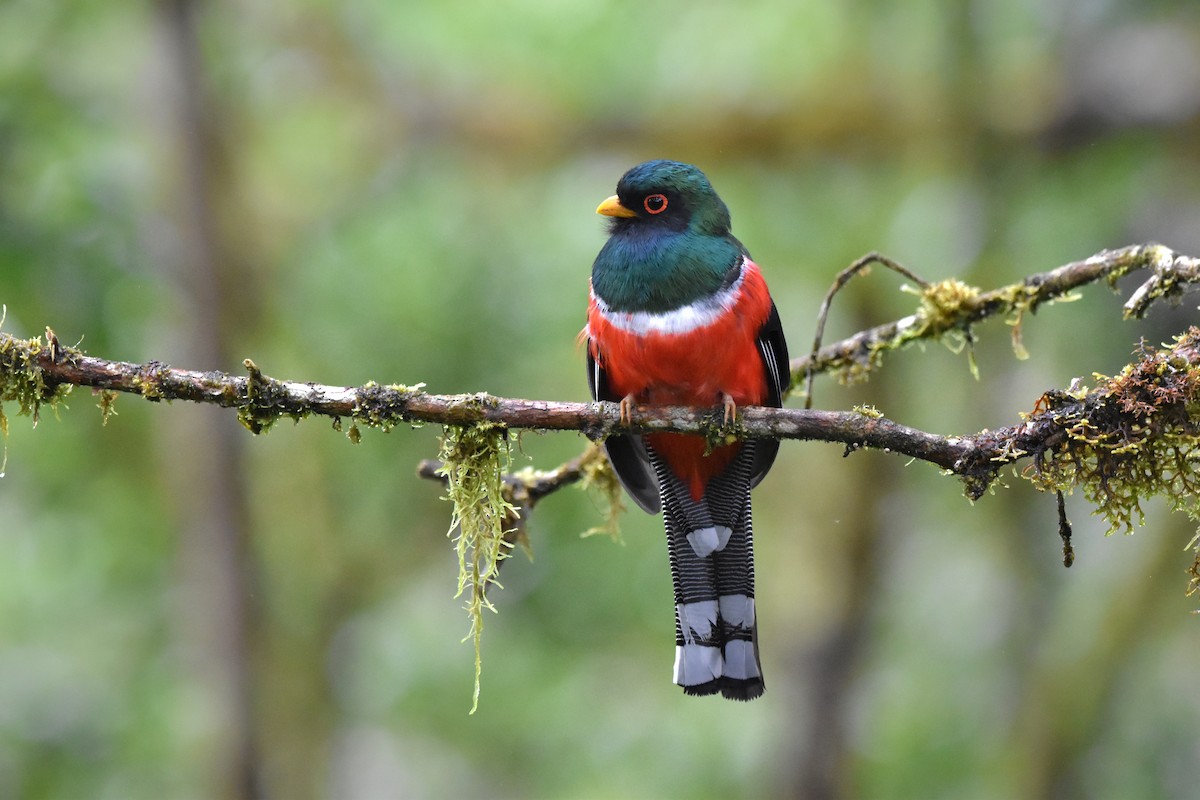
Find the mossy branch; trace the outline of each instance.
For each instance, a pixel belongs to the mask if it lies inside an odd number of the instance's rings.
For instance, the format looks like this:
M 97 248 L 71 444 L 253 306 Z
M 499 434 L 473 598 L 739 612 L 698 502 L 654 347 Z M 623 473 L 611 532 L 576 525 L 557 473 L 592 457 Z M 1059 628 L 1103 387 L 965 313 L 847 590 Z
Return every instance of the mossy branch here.
M 1152 243 L 1107 250 L 1046 272 L 1030 275 L 1020 282 L 985 291 L 953 279 L 929 284 L 921 289 L 921 306 L 911 315 L 860 332 L 809 355 L 791 360 L 793 386 L 810 370 L 816 374 L 832 372 L 844 380 L 857 380 L 879 365 L 884 354 L 916 342 L 941 338 L 954 332 L 966 334 L 974 324 L 995 316 L 1009 317 L 1014 323 L 1014 347 L 1020 355 L 1020 319 L 1045 303 L 1070 297 L 1074 290 L 1103 280 L 1112 288 L 1122 276 L 1146 270 L 1153 274 L 1133 292 L 1123 309 L 1125 319 L 1141 318 L 1156 301 L 1178 298 L 1189 285 L 1200 281 L 1200 258 L 1178 254 L 1163 245 Z M 856 261 L 856 265 L 885 260 L 873 252 Z
M 1162 350 L 1141 347 L 1134 362 L 1115 378 L 1098 377 L 1095 388 L 1047 391 L 1018 425 L 966 435 L 931 434 L 887 419 L 871 408 L 847 412 L 744 407 L 733 425 L 725 426 L 717 409 L 641 406 L 623 423 L 617 404 L 534 401 L 477 394 L 437 395 L 414 386 L 368 384 L 345 387 L 273 379 L 247 358 L 245 375 L 177 369 L 156 361 L 140 364 L 101 359 L 64 345 L 48 327 L 44 338 L 22 339 L 0 332 L 0 433 L 8 430 L 2 402 L 13 402 L 36 422 L 41 406 L 57 404 L 73 386 L 92 387 L 106 421 L 117 393 L 139 394 L 149 400 L 203 402 L 236 409 L 239 420 L 254 434 L 264 433 L 280 418 L 328 417 L 356 443 L 363 425 L 386 430 L 401 424 L 437 423 L 444 426 L 442 462 L 423 462 L 419 474 L 444 480 L 454 507 L 452 529 L 461 562 L 460 594 L 467 593 L 477 657 L 476 695 L 478 699 L 478 649 L 487 584 L 494 582 L 503 558 L 523 536 L 523 513 L 548 494 L 580 480 L 601 484 L 613 510 L 606 530 L 613 532 L 620 491 L 596 448 L 550 472 L 504 473 L 510 429 L 576 430 L 596 441 L 615 433 L 679 432 L 700 434 L 713 439 L 769 437 L 841 443 L 847 454 L 868 447 L 926 461 L 960 478 L 970 499 L 981 498 L 1006 466 L 1028 460 L 1024 473 L 1038 488 L 1058 494 L 1064 550 L 1069 556 L 1069 526 L 1061 505 L 1062 493 L 1079 486 L 1115 530 L 1128 530 L 1141 519 L 1140 500 L 1162 494 L 1178 509 L 1200 520 L 1200 329 L 1191 328 Z M 1008 316 L 1014 324 L 1014 348 L 1021 354 L 1019 331 L 1022 314 L 1050 301 L 1067 298 L 1076 288 L 1102 280 L 1113 286 L 1119 277 L 1143 269 L 1152 272 L 1125 304 L 1125 317 L 1140 317 L 1155 301 L 1177 297 L 1200 278 L 1200 260 L 1150 243 L 1113 250 L 986 292 L 954 280 L 920 284 L 918 310 L 904 318 L 864 331 L 791 362 L 793 386 L 805 374 L 834 373 L 843 379 L 859 379 L 878 366 L 884 354 L 918 341 L 955 336 L 969 340 L 972 326 L 992 316 Z M 888 262 L 874 253 L 855 263 L 854 275 L 872 261 Z M 1200 557 L 1192 567 L 1192 589 L 1200 588 Z
M 636 406 L 627 424 L 621 422 L 618 404 L 539 401 L 498 397 L 482 393 L 437 396 L 414 387 L 369 383 L 355 388 L 271 379 L 247 359 L 248 376 L 177 369 L 158 362 L 143 364 L 108 361 L 59 344 L 49 331 L 50 346 L 0 333 L 0 353 L 11 353 L 18 370 L 8 370 L 0 359 L 0 399 L 17 399 L 24 413 L 35 413 L 41 404 L 54 401 L 66 385 L 87 386 L 103 390 L 139 394 L 151 400 L 205 402 L 236 409 L 241 422 L 255 434 L 266 432 L 277 419 L 319 415 L 386 430 L 401 424 L 432 423 L 457 426 L 488 424 L 513 429 L 576 430 L 596 440 L 614 433 L 682 432 L 710 435 L 723 430 L 715 409 Z M 865 447 L 894 451 L 950 469 L 972 449 L 968 438 L 947 437 L 921 431 L 888 420 L 852 412 L 744 407 L 730 433 L 744 438 L 771 437 L 839 442 L 855 449 Z
M 597 440 L 614 433 L 685 432 L 709 436 L 772 437 L 837 442 L 852 450 L 871 447 L 926 461 L 961 477 L 971 498 L 981 496 L 1003 465 L 1047 449 L 1031 438 L 1037 415 L 1019 426 L 971 435 L 950 436 L 920 431 L 871 413 L 743 407 L 732 430 L 726 430 L 711 409 L 676 407 L 637 407 L 626 425 L 622 423 L 617 404 L 557 402 L 494 397 L 485 393 L 449 395 L 430 394 L 418 386 L 368 384 L 344 387 L 271 379 L 247 358 L 245 375 L 177 369 L 156 361 L 142 364 L 104 360 L 63 345 L 49 328 L 44 339 L 22 339 L 0 332 L 0 401 L 16 401 L 22 413 L 36 415 L 42 403 L 52 403 L 73 385 L 102 389 L 101 407 L 110 413 L 113 392 L 140 394 L 150 400 L 206 402 L 236 409 L 241 422 L 255 434 L 267 431 L 278 418 L 333 417 L 336 428 L 349 419 L 348 436 L 357 442 L 360 425 L 388 429 L 400 424 L 433 423 L 456 426 L 487 424 L 509 429 L 578 430 Z M 884 351 L 965 329 L 989 316 L 1023 313 L 1101 279 L 1113 284 L 1121 276 L 1140 269 L 1153 273 L 1132 295 L 1125 308 L 1126 316 L 1141 316 L 1154 301 L 1179 295 L 1186 286 L 1200 279 L 1200 259 L 1177 254 L 1162 245 L 1147 244 L 1106 251 L 993 291 L 982 292 L 952 280 L 924 286 L 917 313 L 820 349 L 815 357 L 792 361 L 794 377 L 806 372 L 861 371 L 876 364 Z M 552 488 L 575 481 L 581 472 L 560 468 Z

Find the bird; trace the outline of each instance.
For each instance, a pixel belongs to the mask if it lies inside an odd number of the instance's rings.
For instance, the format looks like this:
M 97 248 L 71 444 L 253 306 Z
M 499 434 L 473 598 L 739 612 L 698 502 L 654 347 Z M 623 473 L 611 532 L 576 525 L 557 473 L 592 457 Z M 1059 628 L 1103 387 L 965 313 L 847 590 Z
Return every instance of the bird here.
M 735 419 L 738 407 L 753 405 L 780 407 L 790 382 L 787 347 L 779 315 L 759 268 L 732 232 L 730 212 L 702 171 L 691 164 L 654 159 L 630 168 L 618 181 L 615 194 L 598 205 L 597 213 L 609 218 L 609 236 L 592 265 L 586 325 L 579 337 L 586 345 L 587 380 L 593 400 L 618 402 L 623 423 L 637 404 L 713 407 L 727 424 Z M 674 592 L 676 645 L 673 678 L 688 696 L 716 695 L 745 702 L 761 696 L 765 689 L 758 649 L 750 492 L 770 470 L 779 449 L 778 439 L 756 438 L 711 447 L 703 435 L 666 433 L 608 435 L 603 446 L 617 478 L 633 501 L 648 514 L 663 513 Z

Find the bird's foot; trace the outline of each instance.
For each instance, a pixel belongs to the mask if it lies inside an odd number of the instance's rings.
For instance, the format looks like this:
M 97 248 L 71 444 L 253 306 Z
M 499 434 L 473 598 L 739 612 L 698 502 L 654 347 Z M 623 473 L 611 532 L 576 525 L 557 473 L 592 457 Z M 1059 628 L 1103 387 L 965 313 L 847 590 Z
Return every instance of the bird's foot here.
M 619 404 L 620 418 L 621 425 L 628 425 L 631 421 L 631 415 L 635 401 L 635 394 L 628 394 L 620 400 Z
M 722 392 L 721 397 L 724 410 L 724 425 L 731 425 L 736 419 L 737 408 L 734 400 L 729 394 Z

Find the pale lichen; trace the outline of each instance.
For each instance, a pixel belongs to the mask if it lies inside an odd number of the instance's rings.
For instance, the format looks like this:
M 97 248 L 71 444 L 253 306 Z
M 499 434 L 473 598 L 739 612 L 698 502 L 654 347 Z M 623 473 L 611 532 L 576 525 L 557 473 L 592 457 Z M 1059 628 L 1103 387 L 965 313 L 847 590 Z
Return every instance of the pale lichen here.
M 587 537 L 599 534 L 608 535 L 614 542 L 622 543 L 619 525 L 619 519 L 624 510 L 623 498 L 623 490 L 617 477 L 600 445 L 593 443 L 580 461 L 581 488 L 592 493 L 600 499 L 604 520 L 601 525 L 594 526 L 583 532 L 582 536 Z
M 447 498 L 453 505 L 451 524 L 448 534 L 454 543 L 459 565 L 457 598 L 466 595 L 466 607 L 470 620 L 470 630 L 464 640 L 473 639 L 475 654 L 475 680 L 471 714 L 477 709 L 480 690 L 481 664 L 481 643 L 484 610 L 496 611 L 485 593 L 489 584 L 496 583 L 500 562 L 510 554 L 512 545 L 505 535 L 513 528 L 519 511 L 507 498 L 504 489 L 504 476 L 510 461 L 508 429 L 490 422 L 464 426 L 444 426 L 440 456 L 443 463 L 438 472 L 447 478 Z

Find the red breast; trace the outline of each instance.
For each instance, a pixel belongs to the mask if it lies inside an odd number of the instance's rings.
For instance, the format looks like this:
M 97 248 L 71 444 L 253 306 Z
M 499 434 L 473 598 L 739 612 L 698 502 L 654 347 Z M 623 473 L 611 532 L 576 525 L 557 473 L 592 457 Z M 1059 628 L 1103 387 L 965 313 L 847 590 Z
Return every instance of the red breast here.
M 694 327 L 682 323 L 674 326 L 682 332 L 638 331 L 630 323 L 634 315 L 602 311 L 594 296 L 590 296 L 587 332 L 591 354 L 605 370 L 610 390 L 618 398 L 632 394 L 638 403 L 653 405 L 716 406 L 724 392 L 738 405 L 760 405 L 767 397 L 767 381 L 757 343 L 758 333 L 770 313 L 771 299 L 758 267 L 747 258 L 739 288 L 731 304 L 708 323 Z M 709 479 L 723 469 L 741 446 L 737 444 L 718 448 L 706 457 L 704 437 L 674 434 L 652 434 L 645 438 L 687 484 L 694 498 L 699 500 Z

